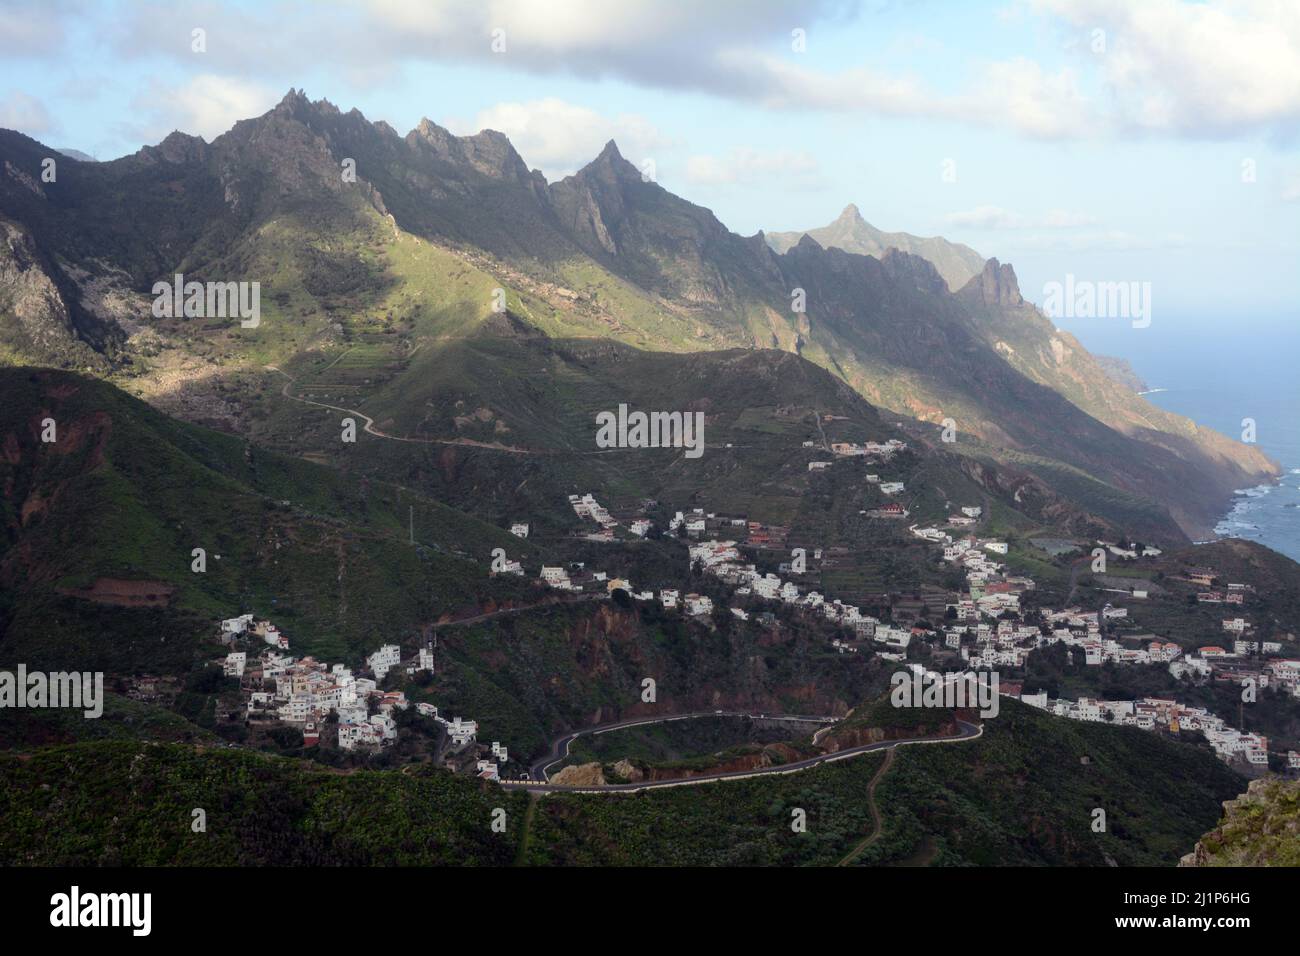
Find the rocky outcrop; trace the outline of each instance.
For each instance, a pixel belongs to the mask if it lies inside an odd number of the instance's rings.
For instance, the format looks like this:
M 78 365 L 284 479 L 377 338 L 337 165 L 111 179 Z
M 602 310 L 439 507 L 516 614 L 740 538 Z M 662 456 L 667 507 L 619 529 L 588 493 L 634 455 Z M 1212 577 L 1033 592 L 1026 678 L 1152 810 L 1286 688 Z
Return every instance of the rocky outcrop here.
M 613 772 L 619 777 L 630 782 L 638 782 L 644 779 L 645 774 L 627 758 L 623 758 L 614 764 L 612 768 Z
M 1251 780 L 1245 794 L 1223 803 L 1224 816 L 1217 828 L 1203 836 L 1192 851 L 1180 860 L 1179 867 L 1238 866 L 1300 866 L 1300 780 L 1285 781 L 1273 776 Z
M 558 772 L 550 777 L 549 782 L 557 786 L 605 786 L 607 783 L 602 766 L 598 761 L 585 764 L 564 767 Z
M 15 355 L 31 362 L 55 366 L 66 366 L 99 364 L 100 358 L 82 338 L 67 299 L 57 280 L 55 271 L 41 255 L 29 232 L 15 223 L 0 219 L 0 343 Z
M 963 288 L 961 294 L 965 297 L 977 297 L 985 304 L 1012 307 L 1021 306 L 1024 301 L 1019 289 L 1017 276 L 1011 264 L 1002 264 L 994 257 L 986 262 L 983 271 Z

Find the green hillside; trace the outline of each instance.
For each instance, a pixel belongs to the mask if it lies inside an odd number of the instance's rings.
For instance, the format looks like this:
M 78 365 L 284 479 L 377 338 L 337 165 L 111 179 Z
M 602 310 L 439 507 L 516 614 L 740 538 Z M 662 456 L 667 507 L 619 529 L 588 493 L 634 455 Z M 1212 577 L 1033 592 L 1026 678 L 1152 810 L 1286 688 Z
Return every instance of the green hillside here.
M 181 745 L 110 742 L 52 748 L 28 755 L 0 754 L 0 821 L 0 863 L 6 866 L 502 866 L 514 861 L 528 797 L 482 787 L 475 781 L 439 771 L 339 773 L 311 768 L 301 762 L 222 749 L 198 749 Z M 194 809 L 205 810 L 206 831 L 193 832 Z M 504 833 L 492 830 L 493 812 L 504 809 Z
M 1004 699 L 1000 716 L 984 722 L 984 736 L 974 741 L 900 748 L 874 794 L 884 821 L 881 836 L 852 861 L 857 865 L 1132 865 L 1173 865 L 1197 837 L 1198 829 L 1218 817 L 1218 802 L 1240 790 L 1241 780 L 1206 750 L 1170 743 L 1140 730 L 1070 722 Z M 876 753 L 785 776 L 609 796 L 561 795 L 542 801 L 530 834 L 530 863 L 641 865 L 834 864 L 850 853 L 872 830 L 868 786 L 884 758 Z M 791 810 L 805 809 L 809 829 L 803 834 L 791 832 Z M 1106 810 L 1107 831 L 1092 832 L 1093 809 Z
M 441 616 L 480 606 L 478 602 L 523 597 L 526 588 L 487 577 L 488 550 L 499 544 L 525 556 L 529 549 L 516 538 L 430 499 L 385 483 L 352 481 L 324 467 L 264 451 L 234 437 L 178 422 L 100 382 L 62 372 L 4 369 L 0 371 L 0 436 L 6 452 L 0 466 L 4 487 L 0 578 L 5 584 L 1 656 L 5 661 L 126 672 L 155 668 L 186 671 L 200 645 L 215 635 L 214 621 L 248 610 L 273 619 L 291 636 L 295 650 L 340 656 L 358 654 Z M 206 571 L 193 572 L 193 548 L 206 550 Z M 42 442 L 43 420 L 53 419 L 56 441 Z M 407 544 L 412 525 L 417 546 Z

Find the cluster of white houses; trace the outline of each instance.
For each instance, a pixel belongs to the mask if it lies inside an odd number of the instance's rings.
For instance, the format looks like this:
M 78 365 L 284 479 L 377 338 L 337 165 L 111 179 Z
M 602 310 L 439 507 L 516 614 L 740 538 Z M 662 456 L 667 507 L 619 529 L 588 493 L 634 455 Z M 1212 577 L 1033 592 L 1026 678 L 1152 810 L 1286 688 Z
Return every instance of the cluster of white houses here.
M 296 658 L 286 653 L 289 641 L 273 625 L 247 614 L 221 622 L 221 641 L 232 645 L 248 635 L 261 637 L 270 646 L 250 662 L 247 651 L 231 649 L 222 662 L 225 675 L 238 678 L 247 693 L 246 711 L 249 718 L 278 721 L 302 730 L 304 746 L 317 746 L 328 714 L 337 715 L 337 742 L 340 750 L 379 750 L 397 740 L 393 710 L 406 710 L 413 705 L 402 691 L 382 691 L 379 686 L 391 670 L 404 666 L 408 675 L 434 671 L 433 647 L 426 644 L 403 666 L 400 645 L 387 644 L 366 657 L 365 666 L 371 676 L 355 673 L 346 664 L 328 664 L 311 657 Z M 462 749 L 474 742 L 478 731 L 477 722 L 459 717 L 448 719 L 440 715 L 435 704 L 415 702 L 415 711 L 440 723 L 454 748 Z M 479 767 L 480 775 L 496 779 L 497 765 L 489 760 L 490 767 Z M 505 747 L 494 742 L 491 753 L 505 761 Z
M 1074 701 L 1063 699 L 1049 699 L 1045 690 L 1035 694 L 1023 694 L 1013 686 L 1003 686 L 1003 693 L 1056 715 L 1078 720 L 1132 726 L 1148 730 L 1166 730 L 1170 732 L 1197 731 L 1202 733 L 1217 755 L 1226 762 L 1240 761 L 1252 766 L 1266 768 L 1268 764 L 1268 738 L 1261 734 L 1245 732 L 1229 726 L 1225 720 L 1202 707 L 1191 707 L 1168 698 L 1142 698 L 1134 700 L 1103 700 L 1084 697 Z M 1288 769 L 1300 769 L 1300 752 L 1288 751 L 1286 757 Z
M 691 566 L 698 564 L 704 572 L 736 587 L 735 596 L 777 601 L 790 606 L 811 609 L 829 621 L 854 629 L 860 637 L 875 637 L 883 643 L 892 638 L 890 634 L 877 632 L 880 624 L 877 618 L 863 613 L 859 607 L 846 604 L 838 599 L 828 601 L 819 591 L 802 591 L 797 584 L 770 572 L 759 572 L 754 563 L 743 563 L 737 542 L 730 540 L 709 540 L 689 545 Z M 687 595 L 687 609 L 689 613 L 710 613 L 713 607 L 709 598 L 696 595 Z M 734 616 L 748 620 L 748 612 L 741 608 L 730 608 Z M 815 560 L 821 557 L 821 549 L 814 549 L 811 556 Z M 699 610 L 691 611 L 692 599 Z M 782 570 L 789 570 L 789 565 L 782 565 Z
M 569 495 L 569 501 L 576 515 L 580 518 L 593 520 L 604 529 L 610 529 L 617 527 L 618 523 L 604 506 L 598 503 L 592 494 L 588 493 L 581 496 L 575 495 Z
M 776 602 L 807 610 L 854 631 L 858 639 L 873 638 L 881 658 L 904 662 L 912 639 L 935 640 L 974 669 L 1024 668 L 1032 650 L 1063 644 L 1072 663 L 1163 666 L 1174 675 L 1237 681 L 1252 679 L 1259 686 L 1281 688 L 1300 698 L 1300 661 L 1282 659 L 1282 642 L 1251 640 L 1251 623 L 1240 616 L 1223 619 L 1223 631 L 1234 638 L 1230 648 L 1210 645 L 1185 653 L 1179 644 L 1146 634 L 1118 640 L 1109 626 L 1126 620 L 1129 610 L 1109 603 L 1098 611 L 1041 609 L 1041 620 L 1030 621 L 1020 608 L 1021 595 L 1036 588 L 1032 577 L 1010 574 L 997 558 L 1009 553 L 1006 541 L 978 536 L 968 529 L 982 521 L 983 508 L 966 504 L 949 516 L 944 527 L 910 527 L 911 533 L 942 548 L 943 558 L 964 570 L 967 589 L 947 606 L 954 620 L 940 631 L 884 623 L 854 606 L 827 597 L 746 562 L 734 533 L 750 548 L 784 546 L 787 530 L 702 511 L 676 512 L 668 530 L 684 530 L 693 540 L 688 546 L 690 564 L 733 586 L 735 598 Z M 1210 712 L 1155 698 L 1132 701 L 1048 701 L 1045 694 L 1023 696 L 1025 702 L 1077 720 L 1106 720 L 1148 728 L 1201 730 L 1220 757 L 1267 765 L 1267 739 L 1238 731 Z M 551 587 L 571 590 L 624 588 L 638 601 L 655 600 L 655 593 L 635 590 L 628 581 L 578 568 L 542 567 L 542 580 Z M 663 588 L 656 596 L 665 608 L 681 608 L 690 616 L 710 616 L 715 608 L 709 596 Z M 882 445 L 837 443 L 831 450 L 838 456 L 873 455 L 887 457 L 905 445 L 891 441 Z M 1249 587 L 1230 583 L 1220 589 L 1198 593 L 1200 602 L 1241 605 Z M 1128 560 L 1159 556 L 1159 549 L 1098 541 L 1111 555 Z M 590 495 L 570 499 L 579 515 L 605 523 L 608 515 Z M 1186 580 L 1207 587 L 1218 582 L 1213 569 L 1190 569 Z M 836 637 L 831 645 L 842 653 L 857 653 L 854 643 Z M 884 483 L 869 475 L 886 495 L 902 492 L 902 483 Z M 733 616 L 748 621 L 752 611 L 732 606 Z M 908 514 L 901 506 L 884 505 L 894 517 Z M 1124 591 L 1132 598 L 1146 598 L 1145 590 Z M 822 549 L 809 549 L 808 557 L 819 560 Z M 779 572 L 799 571 L 781 563 Z
M 1107 604 L 1099 611 L 1041 609 L 1042 626 L 1022 622 L 1016 589 L 1033 588 L 1032 579 L 1001 575 L 1002 568 L 983 552 L 1006 553 L 1006 544 L 967 537 L 958 540 L 936 528 L 912 528 L 913 534 L 944 546 L 944 558 L 966 567 L 970 593 L 956 605 L 957 626 L 945 627 L 944 642 L 973 667 L 1023 667 L 1031 650 L 1059 643 L 1068 647 L 1071 663 L 1079 653 L 1085 665 L 1164 665 L 1176 678 L 1185 675 L 1238 682 L 1251 681 L 1258 687 L 1278 687 L 1300 698 L 1300 660 L 1282 659 L 1282 642 L 1236 639 L 1231 650 L 1211 644 L 1185 654 L 1178 644 L 1148 635 L 1144 646 L 1128 647 L 1104 635 L 1106 624 L 1126 619 L 1128 609 Z M 1045 693 L 1020 696 L 1025 702 L 1074 719 L 1113 721 L 1149 729 L 1158 726 L 1202 731 L 1218 755 L 1227 761 L 1237 757 L 1254 766 L 1267 766 L 1267 739 L 1260 735 L 1240 732 L 1203 708 L 1190 708 L 1171 700 L 1101 701 L 1088 699 L 1048 701 Z M 1239 617 L 1222 621 L 1225 632 L 1241 635 L 1250 631 L 1250 624 Z M 1160 553 L 1155 549 L 1122 549 L 1129 558 Z M 1201 568 L 1199 583 L 1208 583 L 1214 572 Z M 990 623 L 981 618 L 1015 617 Z M 1246 590 L 1237 584 L 1229 594 Z
M 862 443 L 850 442 L 834 442 L 829 445 L 829 449 L 836 458 L 862 457 L 882 461 L 888 461 L 898 452 L 903 450 L 908 446 L 905 442 L 895 439 L 890 439 L 884 442 L 867 441 Z M 829 467 L 833 462 L 826 460 L 812 460 L 808 464 L 809 471 L 817 471 Z M 813 448 L 817 446 L 816 442 L 808 440 L 803 442 L 803 448 Z

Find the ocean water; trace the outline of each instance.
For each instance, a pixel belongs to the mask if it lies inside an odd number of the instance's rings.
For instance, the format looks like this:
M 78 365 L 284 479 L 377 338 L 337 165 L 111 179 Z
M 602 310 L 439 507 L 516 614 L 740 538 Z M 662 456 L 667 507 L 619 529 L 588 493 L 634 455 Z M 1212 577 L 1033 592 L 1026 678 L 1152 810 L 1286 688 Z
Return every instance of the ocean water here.
M 1156 317 L 1149 328 L 1137 329 L 1118 321 L 1066 325 L 1093 352 L 1126 358 L 1152 391 L 1145 397 L 1155 405 L 1186 416 L 1239 441 L 1243 436 L 1243 419 L 1254 419 L 1256 444 L 1284 469 L 1279 483 L 1241 489 L 1215 530 L 1218 536 L 1251 538 L 1300 562 L 1300 315 L 1289 319 L 1259 320 L 1208 319 L 1180 321 Z

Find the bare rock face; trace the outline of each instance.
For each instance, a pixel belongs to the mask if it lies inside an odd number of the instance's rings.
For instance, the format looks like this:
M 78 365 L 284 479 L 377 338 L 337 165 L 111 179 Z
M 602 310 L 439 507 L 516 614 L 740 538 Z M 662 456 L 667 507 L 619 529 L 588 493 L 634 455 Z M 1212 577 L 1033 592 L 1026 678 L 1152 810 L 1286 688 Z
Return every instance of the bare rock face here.
M 969 286 L 987 304 L 1013 307 L 1022 305 L 1024 301 L 1018 286 L 1018 280 L 1011 264 L 1001 264 L 995 257 L 987 261 L 981 274 L 972 280 Z
M 17 333 L 25 339 L 24 344 L 35 354 L 45 356 L 56 354 L 67 349 L 76 337 L 66 304 L 55 283 L 42 267 L 30 235 L 12 223 L 0 221 L 0 302 L 5 312 L 11 313 L 17 321 Z
M 638 782 L 644 779 L 644 773 L 637 767 L 630 762 L 627 758 L 624 758 L 613 765 L 613 770 L 622 778 L 631 782 Z
M 550 778 L 550 783 L 559 786 L 605 786 L 607 782 L 604 776 L 602 765 L 598 762 L 571 766 L 564 768 Z

